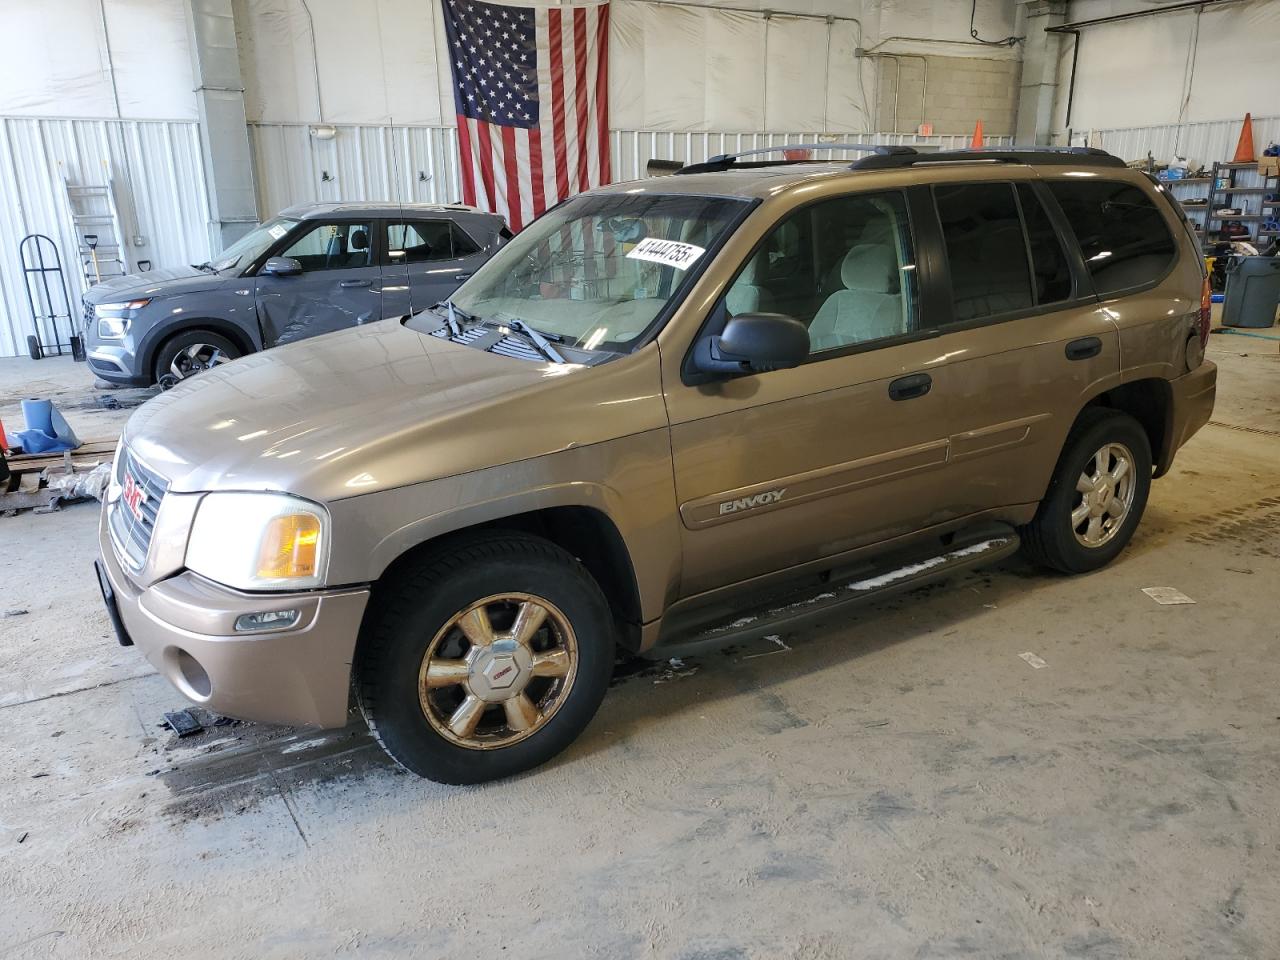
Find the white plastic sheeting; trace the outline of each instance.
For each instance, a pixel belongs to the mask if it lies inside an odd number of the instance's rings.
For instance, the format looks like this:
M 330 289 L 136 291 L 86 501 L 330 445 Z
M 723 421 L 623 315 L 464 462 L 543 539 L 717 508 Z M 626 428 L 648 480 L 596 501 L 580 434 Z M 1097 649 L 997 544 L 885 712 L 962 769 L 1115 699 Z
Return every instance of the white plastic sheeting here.
M 183 0 L 12 0 L 0 5 L 0 115 L 21 116 L 156 119 L 196 119 L 196 110 Z
M 458 202 L 462 196 L 457 168 L 456 130 L 452 127 L 413 127 L 339 126 L 334 140 L 315 140 L 304 124 L 250 124 L 258 181 L 260 214 L 264 219 L 295 203 L 336 200 L 402 200 L 406 202 Z M 779 145 L 816 142 L 821 134 L 814 132 L 746 133 L 710 131 L 611 130 L 615 181 L 643 177 L 650 158 L 696 162 L 721 154 Z M 943 149 L 969 146 L 969 136 L 926 136 L 882 134 L 840 136 L 838 141 L 917 145 Z M 847 160 L 861 154 L 851 151 L 833 150 L 814 155 Z M 1009 144 L 1009 137 L 987 137 L 989 145 Z
M 825 130 L 864 130 L 871 126 L 869 89 L 874 79 L 874 62 L 853 57 L 860 31 L 857 22 L 775 14 L 766 19 L 760 14 L 623 1 L 614 5 L 611 56 L 611 121 L 618 128 L 690 130 L 767 130 L 782 127 Z
M 1276 113 L 1276 71 L 1280 53 L 1280 3 L 1270 0 L 1251 1 L 1170 12 L 1082 29 L 1071 118 L 1072 131 L 1208 121 L 1246 114 Z M 1076 0 L 1070 6 L 1070 21 L 1081 21 L 1135 10 L 1152 11 L 1152 5 L 1131 0 Z M 1062 43 L 1056 116 L 1058 129 L 1065 127 L 1066 92 L 1070 74 L 1072 39 L 1067 35 Z
M 356 5 L 347 0 L 233 0 L 246 93 L 246 111 L 251 121 L 318 122 L 341 124 L 394 122 L 409 125 L 437 125 L 453 118 L 454 110 L 447 63 L 442 56 L 443 31 L 438 0 L 368 0 Z
M 1083 145 L 1090 136 L 1093 143 L 1126 160 L 1141 160 L 1150 152 L 1157 162 L 1168 163 L 1176 156 L 1185 157 L 1193 168 L 1203 165 L 1207 167 L 1216 161 L 1226 161 L 1232 158 L 1242 130 L 1242 117 L 1209 122 L 1109 129 L 1078 132 L 1074 139 L 1075 145 Z M 1255 149 L 1259 155 L 1269 143 L 1280 142 L 1280 116 L 1256 117 L 1252 118 Z
M 28 233 L 44 233 L 59 246 L 74 313 L 83 289 L 78 249 L 62 184 L 64 178 L 76 184 L 99 185 L 114 177 L 124 208 L 121 213 L 127 243 L 139 237 L 143 244 L 130 249 L 135 258 L 150 260 L 154 268 L 209 259 L 209 217 L 196 123 L 179 122 L 98 121 L 18 118 L 0 118 L 0 357 L 25 353 L 31 321 L 17 245 Z

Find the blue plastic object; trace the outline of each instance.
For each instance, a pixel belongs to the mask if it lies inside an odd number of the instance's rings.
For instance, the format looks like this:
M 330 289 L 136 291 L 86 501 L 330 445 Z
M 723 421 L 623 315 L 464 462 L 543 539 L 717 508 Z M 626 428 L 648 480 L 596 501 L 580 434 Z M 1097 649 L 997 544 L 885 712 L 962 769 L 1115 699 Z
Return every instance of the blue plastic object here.
M 80 441 L 65 419 L 50 400 L 36 399 L 23 399 L 21 406 L 27 429 L 10 435 L 10 445 L 21 447 L 25 453 L 34 454 L 57 452 L 74 449 L 80 445 Z

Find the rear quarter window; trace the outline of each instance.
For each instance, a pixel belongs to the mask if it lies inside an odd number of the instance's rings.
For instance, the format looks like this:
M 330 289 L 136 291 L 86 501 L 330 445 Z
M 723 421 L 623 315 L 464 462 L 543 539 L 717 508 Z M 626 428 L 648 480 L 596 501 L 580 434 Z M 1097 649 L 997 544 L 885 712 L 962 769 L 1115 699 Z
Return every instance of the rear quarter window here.
M 1078 243 L 1097 294 L 1102 296 L 1156 282 L 1169 270 L 1176 255 L 1176 245 L 1165 220 L 1155 202 L 1144 190 L 1131 184 L 1102 180 L 1074 181 L 1048 181 L 1049 189 L 1062 209 Z

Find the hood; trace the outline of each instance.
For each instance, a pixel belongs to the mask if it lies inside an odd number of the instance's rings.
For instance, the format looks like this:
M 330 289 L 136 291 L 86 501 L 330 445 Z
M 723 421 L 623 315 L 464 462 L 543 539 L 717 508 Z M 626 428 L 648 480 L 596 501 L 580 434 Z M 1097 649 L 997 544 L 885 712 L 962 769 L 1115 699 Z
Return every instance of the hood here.
M 229 277 L 200 270 L 188 266 L 150 270 L 145 273 L 127 275 L 106 280 L 89 288 L 84 297 L 85 302 L 92 304 L 116 302 L 145 298 L 197 292 L 215 287 L 226 281 Z
M 656 343 L 632 355 L 594 367 L 506 358 L 409 329 L 389 320 L 279 347 L 199 374 L 138 408 L 127 425 L 124 439 L 137 456 L 170 481 L 170 490 L 190 492 L 220 490 L 283 490 L 323 503 L 539 456 L 573 447 L 666 426 Z

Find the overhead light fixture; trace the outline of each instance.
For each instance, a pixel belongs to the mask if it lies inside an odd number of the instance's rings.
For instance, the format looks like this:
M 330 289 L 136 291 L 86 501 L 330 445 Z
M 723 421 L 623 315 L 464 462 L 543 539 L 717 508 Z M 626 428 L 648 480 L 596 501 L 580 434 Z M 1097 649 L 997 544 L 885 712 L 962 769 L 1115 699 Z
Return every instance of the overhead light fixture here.
M 336 127 L 329 125 L 314 125 L 309 128 L 310 136 L 315 139 L 325 141 L 332 140 L 336 137 L 337 131 Z

